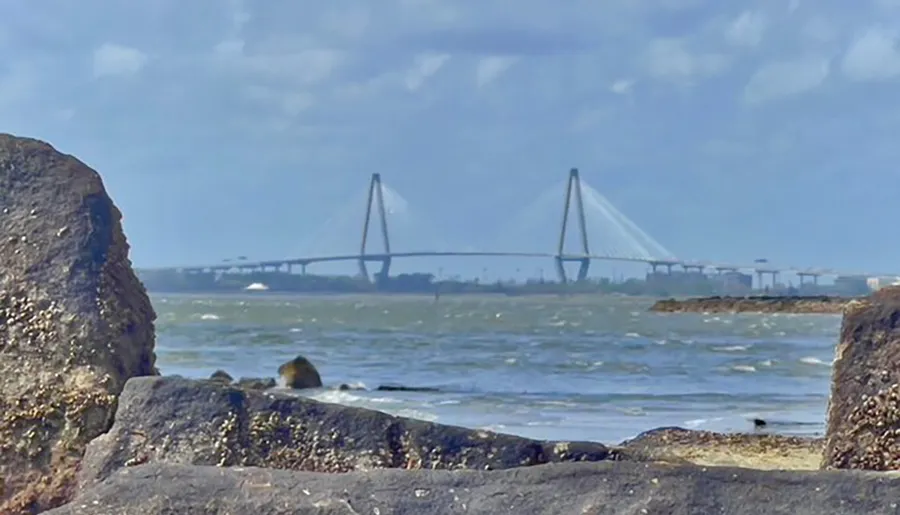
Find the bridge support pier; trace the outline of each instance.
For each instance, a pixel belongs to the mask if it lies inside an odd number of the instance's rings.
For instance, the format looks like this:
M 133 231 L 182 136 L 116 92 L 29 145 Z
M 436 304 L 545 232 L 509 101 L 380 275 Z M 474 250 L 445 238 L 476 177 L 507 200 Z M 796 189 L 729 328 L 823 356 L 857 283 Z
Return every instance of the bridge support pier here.
M 777 270 L 756 270 L 758 281 L 758 289 L 765 289 L 764 278 L 766 274 L 770 275 L 771 279 L 771 285 L 773 289 L 776 286 L 779 273 Z
M 799 283 L 801 286 L 805 285 L 806 278 L 810 278 L 811 282 L 814 286 L 818 285 L 818 281 L 819 273 L 812 273 L 798 272 L 797 274 L 799 278 Z
M 381 284 L 389 278 L 389 274 L 391 262 L 390 256 L 391 252 L 381 177 L 380 173 L 373 173 L 370 182 L 361 243 L 358 265 L 360 277 L 370 280 L 366 265 L 367 257 L 367 243 L 373 205 L 377 208 L 377 213 L 380 220 L 380 225 L 385 257 L 377 260 L 382 262 L 382 266 L 376 277 L 376 283 Z
M 589 272 L 590 264 L 590 255 L 580 176 L 577 168 L 571 168 L 566 190 L 563 215 L 557 253 L 555 260 L 557 272 L 560 283 L 567 283 L 568 281 L 564 266 L 564 262 L 575 261 L 580 263 L 576 281 L 581 282 L 586 280 Z M 582 254 L 578 256 L 566 256 L 565 251 L 565 241 L 569 220 L 569 213 L 574 195 L 577 218 L 580 231 L 581 246 Z

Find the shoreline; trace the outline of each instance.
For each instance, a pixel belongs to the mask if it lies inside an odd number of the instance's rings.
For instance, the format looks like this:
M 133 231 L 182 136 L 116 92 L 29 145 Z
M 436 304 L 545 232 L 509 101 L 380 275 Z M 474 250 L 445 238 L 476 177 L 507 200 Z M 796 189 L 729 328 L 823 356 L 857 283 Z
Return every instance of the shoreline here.
M 391 299 L 408 298 L 420 299 L 424 298 L 431 299 L 435 297 L 434 292 L 331 292 L 276 290 L 238 290 L 216 291 L 182 291 L 148 290 L 147 294 L 153 297 L 245 297 L 278 298 L 288 297 L 293 298 L 356 298 L 354 297 Z M 557 292 L 551 293 L 545 292 L 518 294 L 509 295 L 504 293 L 490 292 L 457 292 L 441 293 L 438 299 L 449 298 L 495 298 L 499 299 L 516 298 L 612 298 L 642 299 L 648 301 L 660 301 L 663 297 L 651 295 L 629 295 L 617 293 L 597 293 L 577 291 L 573 292 Z
M 671 298 L 655 302 L 649 311 L 661 313 L 778 313 L 801 314 L 842 314 L 847 305 L 858 298 L 855 297 L 807 296 L 752 296 L 744 297 L 713 296 L 682 299 Z

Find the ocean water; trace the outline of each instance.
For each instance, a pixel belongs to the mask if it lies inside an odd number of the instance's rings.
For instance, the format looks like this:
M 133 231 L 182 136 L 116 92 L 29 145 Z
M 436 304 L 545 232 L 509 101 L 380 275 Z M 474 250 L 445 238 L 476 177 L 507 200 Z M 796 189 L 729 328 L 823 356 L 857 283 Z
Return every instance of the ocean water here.
M 318 367 L 326 388 L 302 392 L 313 399 L 369 408 L 449 424 L 491 429 L 535 438 L 617 442 L 654 427 L 673 426 L 720 431 L 752 431 L 752 416 L 772 421 L 767 431 L 814 436 L 823 433 L 834 348 L 840 324 L 840 315 L 740 314 L 660 314 L 647 312 L 652 300 L 616 297 L 442 297 L 438 301 L 426 296 L 284 296 L 265 293 L 223 296 L 152 295 L 157 314 L 157 359 L 162 373 L 204 378 L 220 367 L 236 377 L 275 377 L 278 365 L 301 353 Z M 342 383 L 371 387 L 387 384 L 440 388 L 440 393 L 333 390 Z

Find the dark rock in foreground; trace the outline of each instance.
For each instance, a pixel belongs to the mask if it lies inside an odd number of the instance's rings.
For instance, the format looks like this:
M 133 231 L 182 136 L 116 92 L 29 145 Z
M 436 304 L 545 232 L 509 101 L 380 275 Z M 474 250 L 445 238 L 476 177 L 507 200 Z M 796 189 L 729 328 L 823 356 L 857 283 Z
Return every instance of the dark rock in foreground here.
M 543 442 L 520 437 L 396 417 L 381 412 L 320 402 L 276 393 L 252 391 L 211 381 L 195 381 L 178 377 L 147 377 L 130 380 L 120 396 L 114 424 L 110 431 L 91 442 L 85 455 L 79 479 L 82 486 L 101 480 L 121 467 L 144 463 L 177 463 L 198 465 L 253 466 L 321 472 L 340 472 L 385 468 L 426 469 L 500 469 L 564 461 L 598 461 L 617 457 L 605 445 L 595 443 Z
M 849 305 L 844 316 L 832 374 L 832 387 L 828 413 L 825 454 L 822 464 L 824 468 L 883 470 L 900 470 L 900 287 L 888 287 L 869 297 Z
M 341 474 L 323 474 L 253 468 L 225 468 L 154 464 L 122 469 L 66 506 L 47 513 L 55 515 L 89 515 L 228 514 L 232 515 L 327 514 L 439 515 L 444 514 L 501 515 L 637 514 L 660 515 L 879 515 L 896 514 L 900 500 L 900 479 L 879 474 L 842 471 L 764 471 L 719 467 L 678 466 L 624 462 L 554 464 L 497 471 L 412 471 L 390 470 Z
M 649 310 L 656 312 L 679 313 L 701 313 L 705 312 L 714 313 L 784 313 L 807 314 L 840 314 L 846 304 L 852 300 L 851 298 L 822 296 L 765 296 L 743 297 L 716 296 L 712 297 L 689 298 L 680 300 L 670 299 L 657 301 Z
M 121 214 L 109 198 L 99 175 L 79 160 L 59 152 L 44 142 L 0 133 L 0 514 L 34 513 L 66 502 L 74 490 L 75 474 L 86 444 L 111 426 L 117 395 L 129 378 L 154 373 L 154 310 L 128 259 L 129 248 L 120 222 Z

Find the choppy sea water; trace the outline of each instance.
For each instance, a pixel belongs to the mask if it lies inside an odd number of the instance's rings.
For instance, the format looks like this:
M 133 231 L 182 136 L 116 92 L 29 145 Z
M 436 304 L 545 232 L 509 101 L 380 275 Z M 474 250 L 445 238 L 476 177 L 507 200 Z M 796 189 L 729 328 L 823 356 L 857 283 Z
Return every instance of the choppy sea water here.
M 326 388 L 303 393 L 312 398 L 461 426 L 486 428 L 536 438 L 617 442 L 653 427 L 673 425 L 719 431 L 750 431 L 752 416 L 774 421 L 770 431 L 793 434 L 822 434 L 840 315 L 740 314 L 660 314 L 648 312 L 651 300 L 615 297 L 442 297 L 439 301 L 423 296 L 281 296 L 268 293 L 225 296 L 152 296 L 157 313 L 157 358 L 162 373 L 204 378 L 220 367 L 235 377 L 274 377 L 278 365 L 302 353 L 318 367 Z M 354 391 L 328 389 L 341 383 L 364 385 L 371 389 L 380 384 L 438 387 L 441 393 Z

